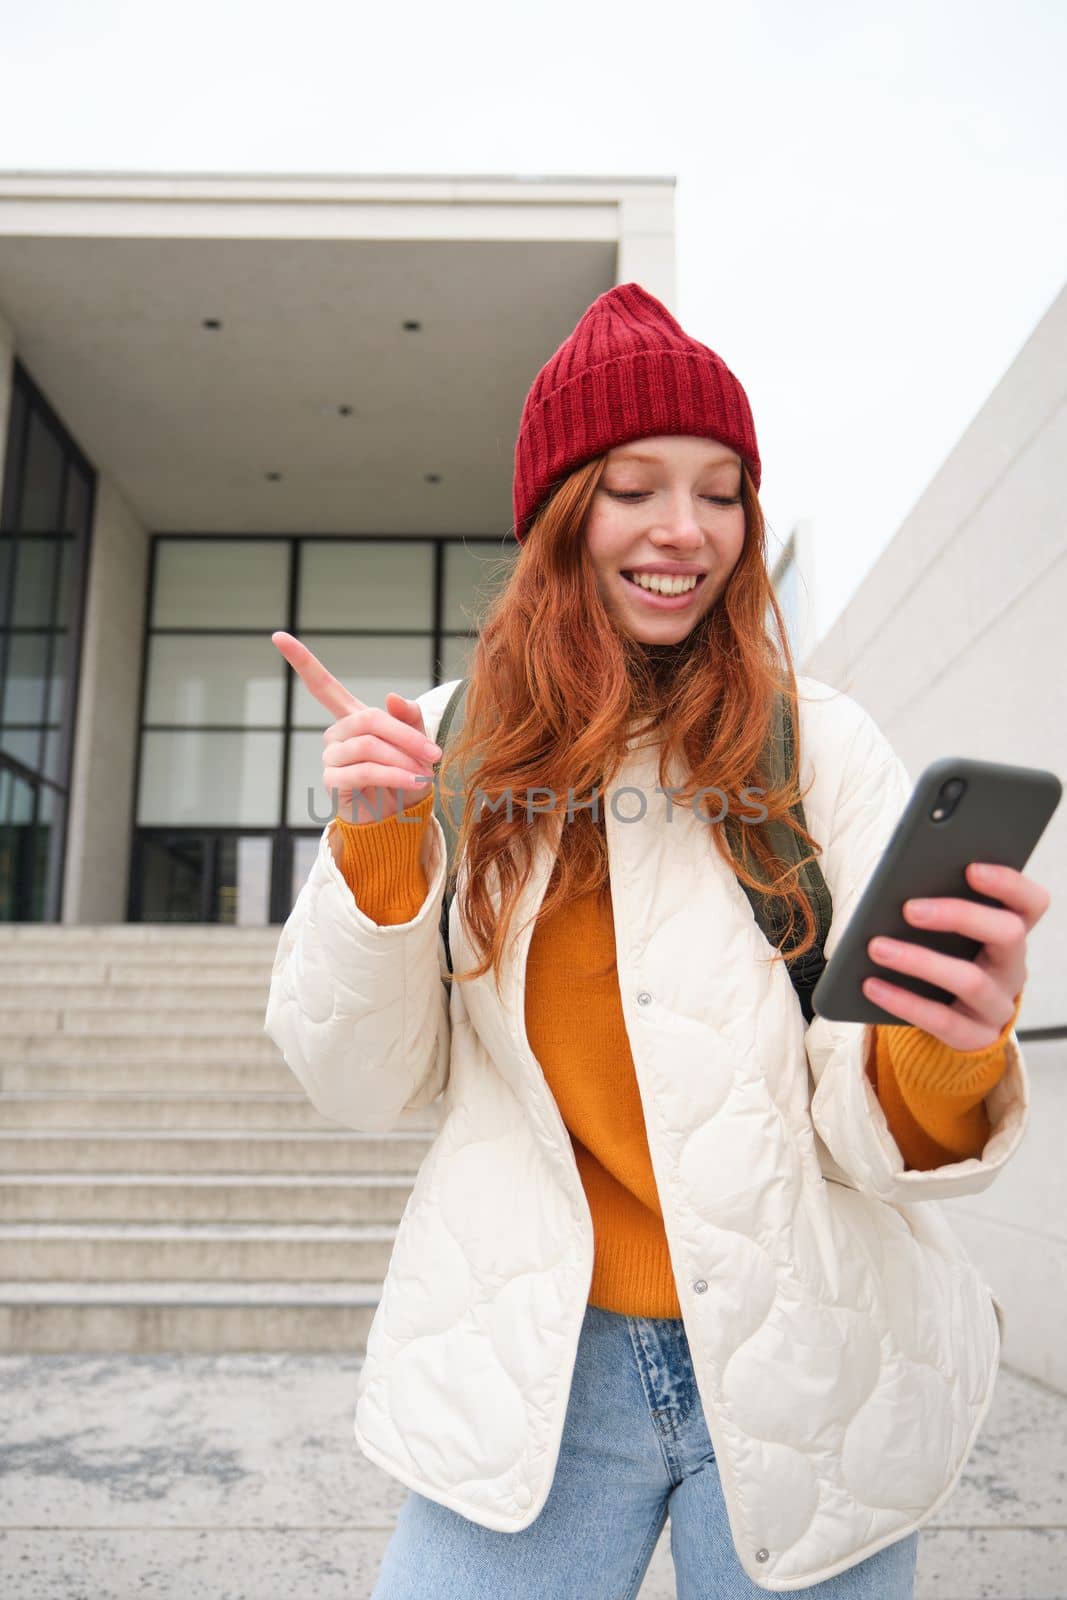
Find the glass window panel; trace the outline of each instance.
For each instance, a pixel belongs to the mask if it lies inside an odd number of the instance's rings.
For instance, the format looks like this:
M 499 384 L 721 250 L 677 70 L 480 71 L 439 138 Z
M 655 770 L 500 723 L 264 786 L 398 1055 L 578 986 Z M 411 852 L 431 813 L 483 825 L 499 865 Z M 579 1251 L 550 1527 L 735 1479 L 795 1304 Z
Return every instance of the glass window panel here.
M 140 840 L 139 859 L 141 890 L 141 919 L 146 922 L 199 922 L 201 918 L 201 887 L 204 868 L 204 840 L 200 835 L 181 836 L 145 837 Z
M 68 635 L 61 630 L 52 634 L 53 642 L 52 675 L 50 680 L 46 722 L 59 725 L 65 713 L 69 684 L 67 672 L 68 646 Z
M 302 542 L 298 626 L 301 639 L 306 628 L 392 629 L 432 629 L 434 547 L 431 542 L 316 540 Z
M 2 808 L 5 802 L 4 776 L 0 773 L 0 923 L 10 923 L 19 920 L 17 880 L 18 830 L 4 823 Z
M 431 664 L 432 638 L 318 636 L 313 633 L 300 633 L 301 641 L 351 693 L 368 704 L 383 706 L 388 691 L 393 690 L 409 698 L 425 693 L 432 683 Z M 294 671 L 293 726 L 317 728 L 320 733 L 338 718 L 317 701 Z
M 23 538 L 18 543 L 15 572 L 12 621 L 17 625 L 28 626 L 46 625 L 51 622 L 52 592 L 58 541 L 46 538 L 35 539 Z
M 4 767 L 0 767 L 0 823 L 9 824 L 26 824 L 32 822 L 35 787 L 19 775 Z
M 442 638 L 439 681 L 443 683 L 467 676 L 469 672 L 469 666 L 471 653 L 477 640 L 474 636 L 453 637 Z
M 39 411 L 32 409 L 29 420 L 29 437 L 21 506 L 20 527 L 30 533 L 53 533 L 59 526 L 64 454 L 62 443 Z
M 41 755 L 41 733 L 37 730 L 14 730 L 0 726 L 0 749 L 33 770 L 38 771 Z
M 284 674 L 291 670 L 266 633 L 260 638 L 160 635 L 150 638 L 145 717 L 146 723 L 178 723 L 194 725 L 231 724 L 266 724 L 280 727 L 284 722 Z
M 46 732 L 44 742 L 43 774 L 54 782 L 67 786 L 69 776 L 63 767 L 65 752 L 62 730 L 56 729 Z
M 9 638 L 9 652 L 2 710 L 0 714 L 4 723 L 39 723 L 45 719 L 45 677 L 48 634 L 35 634 L 12 634 Z
M 40 823 L 57 824 L 62 817 L 66 798 L 48 784 L 41 784 L 39 791 L 39 802 L 38 815 Z
M 27 920 L 38 922 L 45 921 L 45 896 L 47 881 L 50 838 L 51 830 L 45 827 L 37 826 L 31 829 L 29 904 Z
M 481 625 L 483 612 L 489 601 L 510 579 L 520 548 L 513 542 L 514 550 L 496 543 L 448 543 L 444 551 L 444 569 L 443 628 L 447 630 L 477 630 Z
M 319 848 L 321 833 L 313 835 L 298 835 L 293 837 L 293 851 L 290 893 L 290 906 L 294 905 L 300 892 L 307 880 Z
M 69 625 L 73 620 L 73 585 L 75 570 L 75 564 L 78 558 L 79 548 L 73 535 L 59 540 L 59 556 L 60 568 L 55 620 L 60 625 Z
M 8 536 L 0 536 L 0 627 L 5 626 L 7 609 L 14 602 L 14 575 L 18 550 L 18 539 Z
M 0 826 L 0 918 L 10 922 L 34 922 L 42 920 L 43 898 L 43 862 L 48 840 L 48 830 L 42 830 L 29 823 Z
M 289 546 L 285 541 L 215 539 L 189 540 L 163 538 L 157 544 L 152 625 L 159 627 L 261 627 L 269 631 L 285 626 L 287 609 Z
M 91 480 L 76 463 L 71 462 L 69 468 L 65 507 L 61 525 L 63 530 L 72 535 L 79 534 L 87 529 L 91 484 Z
M 15 922 L 39 919 L 40 891 L 38 865 L 41 855 L 41 838 L 47 842 L 48 830 L 33 826 L 34 788 L 30 785 L 0 768 L 0 921 Z
M 221 826 L 276 826 L 279 806 L 282 737 L 281 733 L 145 732 L 142 737 L 141 778 L 137 823 L 142 826 L 211 824 Z
M 260 927 L 268 925 L 272 850 L 272 840 L 268 837 L 222 836 L 216 842 L 213 916 L 216 922 L 235 925 Z

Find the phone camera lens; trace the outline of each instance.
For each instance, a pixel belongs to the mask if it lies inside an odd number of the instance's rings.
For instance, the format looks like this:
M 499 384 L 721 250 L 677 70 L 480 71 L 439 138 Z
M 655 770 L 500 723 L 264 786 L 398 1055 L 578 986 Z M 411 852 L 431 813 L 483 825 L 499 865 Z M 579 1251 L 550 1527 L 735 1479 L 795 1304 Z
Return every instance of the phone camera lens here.
M 931 818 L 934 822 L 941 822 L 951 815 L 955 808 L 960 795 L 965 791 L 967 785 L 963 779 L 953 778 L 944 782 L 939 789 L 936 802 L 930 814 Z

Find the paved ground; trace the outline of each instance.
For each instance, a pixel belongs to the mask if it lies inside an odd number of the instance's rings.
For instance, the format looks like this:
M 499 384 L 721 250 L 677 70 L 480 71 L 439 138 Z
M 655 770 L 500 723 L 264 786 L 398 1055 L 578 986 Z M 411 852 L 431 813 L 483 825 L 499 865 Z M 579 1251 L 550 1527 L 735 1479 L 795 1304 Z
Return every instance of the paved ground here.
M 2 1356 L 0 1366 L 0 1592 L 5 1600 L 337 1600 L 365 1600 L 406 1489 L 361 1456 L 350 1431 L 359 1357 L 233 1354 L 220 1356 Z M 1067 1400 L 1002 1367 L 991 1415 L 954 1497 L 921 1533 L 916 1600 L 1067 1600 Z M 642 1589 L 641 1600 L 672 1600 L 675 1591 L 666 1528 Z

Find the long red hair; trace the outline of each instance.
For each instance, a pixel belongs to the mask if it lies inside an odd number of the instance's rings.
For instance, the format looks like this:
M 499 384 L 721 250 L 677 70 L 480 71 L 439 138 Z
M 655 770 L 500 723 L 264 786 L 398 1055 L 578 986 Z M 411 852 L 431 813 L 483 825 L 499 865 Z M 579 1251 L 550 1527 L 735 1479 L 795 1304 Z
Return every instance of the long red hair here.
M 674 793 L 674 805 L 690 805 L 699 790 L 714 785 L 727 796 L 732 813 L 745 786 L 763 790 L 748 806 L 765 809 L 767 823 L 780 818 L 815 853 L 821 848 L 787 813 L 799 796 L 799 737 L 795 674 L 787 633 L 767 570 L 765 524 L 756 491 L 742 463 L 743 548 L 722 595 L 679 645 L 646 646 L 620 630 L 602 603 L 584 536 L 585 520 L 607 460 L 603 455 L 579 467 L 560 484 L 530 527 L 508 582 L 485 608 L 470 661 L 463 726 L 447 749 L 438 773 L 441 794 L 460 826 L 452 872 L 464 858 L 469 873 L 461 910 L 478 963 L 454 979 L 468 982 L 492 969 L 498 988 L 516 902 L 530 875 L 537 831 L 567 809 L 569 789 L 576 809 L 598 792 L 601 811 L 630 739 L 656 731 L 661 739 L 659 783 L 666 787 L 671 756 L 680 754 L 691 781 Z M 763 824 L 750 819 L 744 828 L 711 826 L 704 830 L 741 880 L 780 897 L 786 938 L 803 922 L 803 936 L 777 959 L 793 959 L 811 949 L 816 931 L 814 914 L 797 881 L 798 867 L 785 868 L 764 836 Z M 609 890 L 607 842 L 589 811 L 576 810 L 562 827 L 556 865 L 539 910 L 545 915 L 575 895 Z M 776 788 L 761 761 L 777 693 L 789 697 L 797 736 L 791 768 Z M 499 881 L 501 913 L 498 918 L 486 888 L 491 871 Z M 722 810 L 715 795 L 698 800 L 710 818 Z M 527 818 L 526 796 L 546 809 Z M 483 793 L 490 804 L 476 819 L 475 803 Z M 552 790 L 553 807 L 532 791 Z M 753 855 L 761 866 L 758 874 L 747 864 Z M 512 816 L 502 801 L 511 792 Z

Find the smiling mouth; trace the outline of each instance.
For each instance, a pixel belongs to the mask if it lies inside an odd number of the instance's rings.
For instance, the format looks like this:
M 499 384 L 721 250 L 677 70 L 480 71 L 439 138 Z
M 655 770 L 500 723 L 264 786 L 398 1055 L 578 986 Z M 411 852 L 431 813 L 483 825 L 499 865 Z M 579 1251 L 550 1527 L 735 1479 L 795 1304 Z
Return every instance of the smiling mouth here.
M 637 581 L 635 576 L 624 569 L 620 575 L 628 584 L 644 594 L 666 599 L 683 599 L 695 594 L 706 577 L 704 573 L 688 575 L 693 581 L 688 582 L 686 586 L 677 590 L 672 587 L 664 588 Z M 670 583 L 678 581 L 665 574 L 663 581 Z

